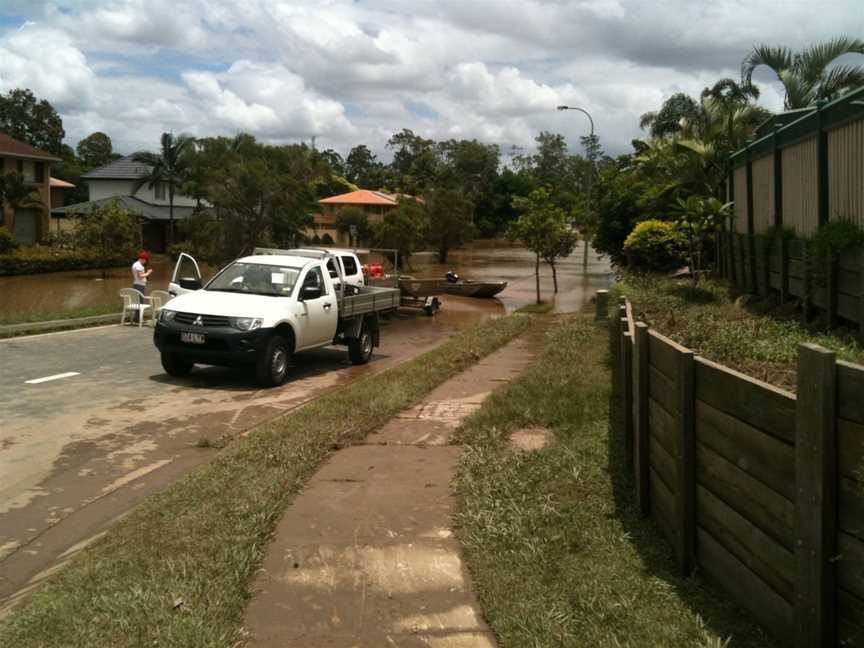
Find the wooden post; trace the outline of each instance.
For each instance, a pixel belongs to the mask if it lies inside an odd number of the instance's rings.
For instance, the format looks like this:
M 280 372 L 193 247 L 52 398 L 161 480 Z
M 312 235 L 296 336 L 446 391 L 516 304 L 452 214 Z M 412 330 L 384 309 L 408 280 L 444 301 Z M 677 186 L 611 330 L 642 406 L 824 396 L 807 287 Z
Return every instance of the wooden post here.
M 747 235 L 748 253 L 750 260 L 749 272 L 748 280 L 751 284 L 751 288 L 750 292 L 753 294 L 759 294 L 758 273 L 756 251 L 757 244 L 755 235 L 751 233 Z
M 731 276 L 733 284 L 738 285 L 739 283 L 739 278 L 741 274 L 737 256 L 736 251 L 738 248 L 737 242 L 738 236 L 736 232 L 730 232 L 730 245 L 731 267 Z
M 807 324 L 810 320 L 812 305 L 812 274 L 809 245 L 807 241 L 803 239 L 802 243 L 804 275 L 803 280 L 804 295 L 802 298 L 802 309 L 801 316 L 803 324 Z
M 838 273 L 837 268 L 838 262 L 833 252 L 831 252 L 827 260 L 826 277 L 826 282 L 825 289 L 826 293 L 827 323 L 829 330 L 835 328 L 837 324 L 838 294 Z
M 817 102 L 816 118 L 817 138 L 817 210 L 819 227 L 829 221 L 829 167 L 828 144 L 828 135 L 824 127 L 824 117 L 823 108 L 826 102 L 822 100 Z
M 642 322 L 636 322 L 635 327 L 634 372 L 637 378 L 636 387 L 634 391 L 635 409 L 635 461 L 637 497 L 641 514 L 646 517 L 650 514 L 649 476 L 649 345 L 648 326 Z
M 597 290 L 595 302 L 596 309 L 595 316 L 595 321 L 605 321 L 608 317 L 608 302 L 609 290 Z
M 633 357 L 632 340 L 629 330 L 628 322 L 626 316 L 622 320 L 622 333 L 620 337 L 623 384 L 622 388 L 624 419 L 623 431 L 624 435 L 624 446 L 626 467 L 631 471 L 634 464 L 633 453 L 634 440 L 633 435 L 633 380 L 632 361 Z
M 786 302 L 788 298 L 789 288 L 789 272 L 788 243 L 786 237 L 781 234 L 779 242 L 780 254 L 780 300 L 781 304 Z
M 770 290 L 770 266 L 768 252 L 766 242 L 762 237 L 754 237 L 755 241 L 756 274 L 756 291 L 760 296 L 767 297 Z
M 796 648 L 818 648 L 835 645 L 836 628 L 835 607 L 835 574 L 837 507 L 836 370 L 835 354 L 816 345 L 803 343 L 799 348 L 798 384 L 796 411 L 795 451 L 796 473 L 795 530 L 796 534 L 795 551 L 796 574 L 795 591 Z
M 679 479 L 678 490 L 677 524 L 679 528 L 677 555 L 681 574 L 688 577 L 695 567 L 696 525 L 695 508 L 696 490 L 695 411 L 695 377 L 694 354 L 688 351 L 678 353 L 678 400 L 679 414 L 677 431 L 680 444 L 677 470 Z
M 778 146 L 778 133 L 779 127 L 775 127 L 773 135 L 773 179 L 774 217 L 774 223 L 776 227 L 781 227 L 783 223 L 782 196 L 783 191 L 782 156 L 782 151 Z

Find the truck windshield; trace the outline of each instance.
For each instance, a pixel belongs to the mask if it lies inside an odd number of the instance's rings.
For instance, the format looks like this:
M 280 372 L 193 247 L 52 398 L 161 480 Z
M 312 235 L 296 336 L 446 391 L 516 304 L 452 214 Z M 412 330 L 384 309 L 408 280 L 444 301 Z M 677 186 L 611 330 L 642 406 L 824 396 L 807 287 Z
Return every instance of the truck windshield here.
M 209 291 L 233 292 L 273 296 L 286 296 L 290 295 L 297 280 L 300 272 L 300 268 L 253 263 L 235 262 L 228 266 L 209 283 L 205 289 Z

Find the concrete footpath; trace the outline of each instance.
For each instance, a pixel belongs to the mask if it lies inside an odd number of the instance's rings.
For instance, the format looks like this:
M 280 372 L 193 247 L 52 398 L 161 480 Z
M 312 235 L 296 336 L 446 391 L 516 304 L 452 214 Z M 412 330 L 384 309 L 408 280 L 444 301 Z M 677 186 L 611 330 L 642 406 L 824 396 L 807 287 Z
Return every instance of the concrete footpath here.
M 404 412 L 359 444 L 337 452 L 315 475 L 278 524 L 274 540 L 269 547 L 244 622 L 250 646 L 289 648 L 378 648 L 382 647 L 493 648 L 496 644 L 480 613 L 451 525 L 454 501 L 450 485 L 462 449 L 448 444 L 451 432 L 495 389 L 519 374 L 534 357 L 527 341 L 519 338 L 438 387 L 420 404 Z

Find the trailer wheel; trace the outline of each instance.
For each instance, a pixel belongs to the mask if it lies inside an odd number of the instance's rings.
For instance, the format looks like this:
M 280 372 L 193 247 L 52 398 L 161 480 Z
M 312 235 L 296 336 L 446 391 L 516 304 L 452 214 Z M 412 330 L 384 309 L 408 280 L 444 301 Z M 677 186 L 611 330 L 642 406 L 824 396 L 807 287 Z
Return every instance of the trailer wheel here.
M 266 387 L 273 387 L 281 385 L 286 380 L 290 359 L 290 350 L 286 339 L 279 335 L 273 335 L 268 342 L 264 351 L 256 361 L 256 377 L 259 384 Z
M 372 332 L 369 327 L 364 324 L 358 338 L 348 340 L 348 349 L 350 362 L 355 365 L 360 365 L 368 363 L 373 353 L 374 340 Z
M 163 352 L 161 355 L 161 363 L 165 372 L 171 376 L 178 377 L 183 377 L 188 375 L 194 366 L 194 362 L 184 358 L 177 353 Z

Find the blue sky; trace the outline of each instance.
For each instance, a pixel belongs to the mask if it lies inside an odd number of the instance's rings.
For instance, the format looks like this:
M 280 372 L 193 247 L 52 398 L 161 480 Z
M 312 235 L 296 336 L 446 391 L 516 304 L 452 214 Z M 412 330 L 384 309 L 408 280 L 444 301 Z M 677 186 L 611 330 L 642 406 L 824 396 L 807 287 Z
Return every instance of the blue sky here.
M 527 151 L 541 129 L 564 133 L 574 151 L 588 127 L 581 115 L 554 111 L 557 104 L 578 105 L 592 112 L 602 144 L 613 154 L 626 151 L 632 138 L 639 137 L 638 118 L 675 92 L 697 93 L 721 77 L 738 77 L 741 60 L 755 43 L 783 44 L 795 48 L 843 34 L 864 35 L 864 12 L 859 1 L 735 0 L 696 2 L 689 0 L 587 0 L 578 2 L 527 0 L 422 1 L 370 0 L 365 2 L 285 0 L 68 0 L 64 2 L 5 0 L 0 10 L 0 91 L 27 86 L 53 103 L 61 113 L 70 145 L 97 129 L 108 133 L 121 153 L 155 146 L 161 131 L 187 132 L 198 136 L 249 132 L 270 142 L 316 141 L 343 154 L 361 142 L 386 157 L 385 143 L 392 133 L 408 127 L 432 139 L 471 138 Z M 782 107 L 782 94 L 766 70 L 756 75 L 763 89 L 761 103 L 774 110 Z

